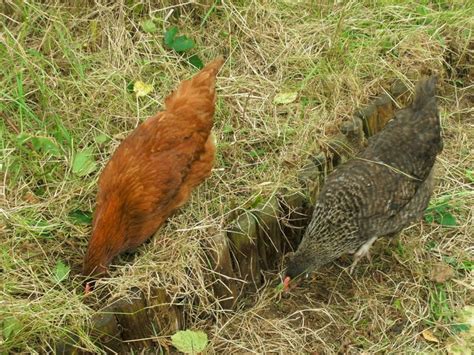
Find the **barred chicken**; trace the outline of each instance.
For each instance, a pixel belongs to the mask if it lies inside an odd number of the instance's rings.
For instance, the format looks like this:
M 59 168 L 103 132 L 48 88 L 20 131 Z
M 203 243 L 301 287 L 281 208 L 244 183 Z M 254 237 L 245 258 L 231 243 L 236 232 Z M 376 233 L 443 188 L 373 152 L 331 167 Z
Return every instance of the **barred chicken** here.
M 432 76 L 421 80 L 416 86 L 414 100 L 410 106 L 396 112 L 395 117 L 377 134 L 370 138 L 368 147 L 353 159 L 342 165 L 329 175 L 316 203 L 312 218 L 297 251 L 289 258 L 284 276 L 284 289 L 288 290 L 290 281 L 300 275 L 308 273 L 334 260 L 345 253 L 354 253 L 354 261 L 351 267 L 351 273 L 361 257 L 368 256 L 371 245 L 381 236 L 391 237 L 421 217 L 428 204 L 433 188 L 433 168 L 437 154 L 441 152 L 443 145 L 436 96 L 436 77 Z
M 223 59 L 216 59 L 210 63 L 191 79 L 182 82 L 179 86 L 165 101 L 165 110 L 148 119 L 139 126 L 120 144 L 101 174 L 94 217 L 92 234 L 85 257 L 83 267 L 83 275 L 99 277 L 106 274 L 109 265 L 114 257 L 122 252 L 136 248 L 152 236 L 171 214 L 187 201 L 193 188 L 200 184 L 210 175 L 214 159 L 215 149 L 211 132 L 216 101 L 215 84 L 217 73 L 223 63 Z

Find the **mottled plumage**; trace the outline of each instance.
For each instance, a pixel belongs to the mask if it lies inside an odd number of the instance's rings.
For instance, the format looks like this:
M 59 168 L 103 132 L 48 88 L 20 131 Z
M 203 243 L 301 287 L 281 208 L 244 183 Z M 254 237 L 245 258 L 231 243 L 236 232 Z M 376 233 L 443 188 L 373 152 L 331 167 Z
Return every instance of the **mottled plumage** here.
M 356 157 L 339 167 L 328 177 L 316 203 L 312 218 L 298 249 L 287 263 L 285 282 L 303 273 L 312 271 L 346 253 L 356 253 L 355 262 L 362 256 L 367 253 L 370 246 L 378 237 L 394 235 L 419 218 L 427 206 L 433 189 L 433 167 L 437 155 L 442 149 L 441 130 L 435 94 L 436 77 L 430 77 L 419 82 L 416 88 L 414 102 L 408 107 L 396 112 L 395 117 L 386 125 L 382 131 L 370 138 L 368 147 Z

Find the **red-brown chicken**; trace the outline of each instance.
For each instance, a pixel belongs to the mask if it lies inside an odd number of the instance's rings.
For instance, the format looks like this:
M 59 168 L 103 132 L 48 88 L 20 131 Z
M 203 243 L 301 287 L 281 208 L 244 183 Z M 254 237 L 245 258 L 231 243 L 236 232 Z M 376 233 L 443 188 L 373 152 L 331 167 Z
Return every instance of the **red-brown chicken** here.
M 216 75 L 223 63 L 223 59 L 215 59 L 190 80 L 183 81 L 180 85 L 165 101 L 166 110 L 148 119 L 139 126 L 120 144 L 101 174 L 93 223 L 93 228 L 83 266 L 83 274 L 87 276 L 101 276 L 107 273 L 108 267 L 114 257 L 127 250 L 136 248 L 152 236 L 171 214 L 188 200 L 192 190 L 210 175 L 213 164 L 215 149 L 211 132 L 216 99 L 215 88 Z

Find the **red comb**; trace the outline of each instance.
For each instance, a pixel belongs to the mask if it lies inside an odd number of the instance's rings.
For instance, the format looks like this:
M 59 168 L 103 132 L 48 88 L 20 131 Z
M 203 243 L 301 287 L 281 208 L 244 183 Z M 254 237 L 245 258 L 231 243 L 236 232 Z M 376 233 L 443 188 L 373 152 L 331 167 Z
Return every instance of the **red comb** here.
M 287 292 L 289 291 L 291 278 L 288 276 L 286 276 L 283 281 L 283 289 L 286 293 Z

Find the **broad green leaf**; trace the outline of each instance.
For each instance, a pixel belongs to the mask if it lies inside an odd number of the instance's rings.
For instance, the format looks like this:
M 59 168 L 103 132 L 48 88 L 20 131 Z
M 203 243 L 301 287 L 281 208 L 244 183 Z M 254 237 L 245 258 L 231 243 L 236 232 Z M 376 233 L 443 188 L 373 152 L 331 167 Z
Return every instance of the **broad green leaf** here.
M 64 264 L 62 261 L 58 261 L 55 267 L 54 274 L 54 281 L 57 283 L 59 283 L 66 279 L 68 276 L 70 271 L 70 267 L 69 266 Z
M 176 52 L 184 52 L 194 47 L 194 41 L 190 39 L 185 36 L 180 36 L 176 38 L 175 39 L 171 46 Z
M 157 28 L 153 20 L 149 19 L 150 20 L 146 20 L 141 23 L 141 26 L 144 31 L 148 33 L 155 33 L 157 30 Z
M 201 60 L 198 55 L 192 55 L 188 60 L 189 63 L 195 67 L 199 69 L 202 69 L 204 66 L 203 62 Z
M 165 32 L 164 37 L 164 44 L 171 48 L 174 41 L 176 34 L 177 36 L 178 31 L 177 27 L 172 27 Z
M 451 325 L 451 329 L 454 333 L 458 333 L 465 332 L 469 331 L 471 327 L 470 326 L 469 324 L 462 323 L 460 324 L 455 324 Z
M 32 137 L 31 140 L 33 146 L 36 151 L 39 151 L 50 154 L 57 157 L 61 156 L 61 153 L 59 148 L 55 142 L 51 139 L 47 137 Z
M 76 153 L 73 160 L 72 165 L 72 172 L 76 175 L 81 177 L 88 175 L 97 169 L 97 165 L 93 157 L 93 152 L 92 148 L 88 148 Z
M 21 329 L 22 328 L 22 324 L 19 320 L 14 317 L 8 317 L 3 320 L 3 337 L 6 341 L 14 337 Z
M 424 216 L 425 221 L 430 224 L 433 223 L 434 223 L 435 219 L 433 213 L 426 213 Z
M 134 85 L 133 90 L 135 93 L 137 97 L 141 97 L 145 96 L 150 93 L 153 89 L 153 86 L 150 84 L 145 83 L 141 81 L 136 81 Z
M 203 351 L 206 347 L 208 343 L 208 338 L 206 333 L 199 331 L 186 330 L 184 331 L 179 331 L 171 337 L 172 345 L 178 350 L 186 354 L 196 354 Z
M 424 218 L 426 222 L 431 223 L 435 222 L 441 225 L 446 226 L 456 226 L 457 224 L 456 218 L 449 212 L 450 206 L 446 200 L 436 205 L 427 208 L 425 213 Z
M 466 261 L 463 261 L 459 264 L 458 265 L 459 269 L 470 271 L 473 271 L 474 269 L 474 261 L 468 260 L 464 260 Z
M 439 210 L 444 207 L 449 207 L 449 202 L 452 198 L 452 196 L 450 195 L 444 195 L 430 202 L 430 206 L 426 209 L 427 211 L 434 210 Z
M 81 224 L 91 224 L 92 222 L 92 212 L 79 210 L 75 210 L 69 213 L 69 217 Z
M 109 139 L 110 141 L 110 137 L 105 134 L 100 134 L 95 137 L 95 141 L 99 144 L 102 144 L 108 141 Z
M 296 92 L 288 92 L 284 93 L 280 93 L 274 96 L 273 103 L 276 104 L 288 104 L 293 102 L 297 99 L 298 93 Z
M 456 226 L 457 224 L 457 222 L 454 216 L 450 213 L 446 211 L 441 214 L 440 215 L 439 221 L 438 223 L 444 226 Z

